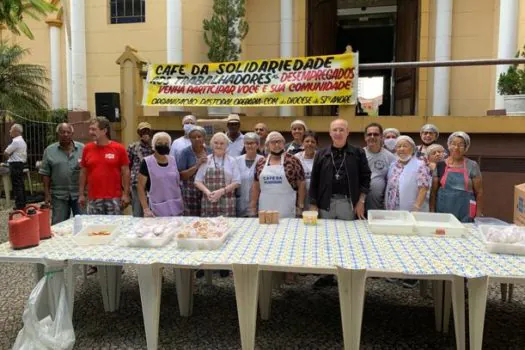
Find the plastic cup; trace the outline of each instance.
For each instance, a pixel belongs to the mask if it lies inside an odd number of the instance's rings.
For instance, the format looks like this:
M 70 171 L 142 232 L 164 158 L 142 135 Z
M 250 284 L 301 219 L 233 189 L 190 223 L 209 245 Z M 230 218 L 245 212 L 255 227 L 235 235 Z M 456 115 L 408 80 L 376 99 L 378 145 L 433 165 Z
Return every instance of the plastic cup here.
M 317 224 L 318 212 L 316 211 L 304 211 L 302 215 L 303 215 L 303 223 L 306 225 L 315 225 Z

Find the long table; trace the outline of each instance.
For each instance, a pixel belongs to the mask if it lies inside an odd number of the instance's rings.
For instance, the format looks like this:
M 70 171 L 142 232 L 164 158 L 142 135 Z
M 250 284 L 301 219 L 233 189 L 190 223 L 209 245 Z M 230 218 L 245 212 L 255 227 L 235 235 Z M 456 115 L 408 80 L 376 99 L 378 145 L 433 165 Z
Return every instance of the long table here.
M 110 310 L 118 307 L 119 295 L 118 276 L 123 265 L 130 264 L 137 266 L 147 343 L 149 349 L 157 348 L 161 289 L 161 268 L 166 266 L 175 267 L 178 299 L 181 315 L 192 315 L 192 281 L 194 269 L 233 269 L 241 338 L 243 349 L 253 349 L 255 342 L 255 328 L 258 304 L 263 319 L 270 317 L 271 291 L 276 272 L 336 274 L 338 278 L 344 341 L 347 349 L 359 349 L 366 277 L 384 277 L 447 280 L 451 285 L 451 296 L 454 312 L 457 349 L 465 349 L 464 277 L 477 281 L 492 276 L 502 278 L 520 278 L 525 276 L 525 257 L 487 254 L 476 230 L 471 225 L 468 237 L 464 238 L 376 235 L 370 233 L 365 221 L 348 222 L 333 220 L 320 220 L 317 226 L 307 226 L 299 219 L 283 219 L 279 225 L 261 225 L 253 218 L 229 218 L 233 229 L 231 235 L 220 249 L 212 251 L 193 251 L 178 249 L 175 242 L 161 248 L 151 249 L 122 246 L 122 235 L 132 232 L 141 219 L 124 216 L 92 216 L 83 218 L 85 224 L 119 224 L 121 234 L 107 246 L 78 247 L 69 235 L 41 242 L 40 246 L 28 250 L 12 251 L 7 244 L 0 245 L 0 261 L 44 263 L 55 261 L 67 261 L 69 266 L 85 264 L 107 266 L 99 270 L 105 307 Z M 481 348 L 479 329 L 481 312 L 471 309 L 471 348 Z M 482 283 L 475 282 L 468 295 L 472 306 L 479 306 L 486 293 Z M 69 231 L 72 226 L 72 219 L 53 227 L 57 231 Z M 70 268 L 69 279 L 72 282 L 74 268 Z M 70 304 L 75 295 L 70 291 Z M 181 218 L 186 222 L 194 218 Z

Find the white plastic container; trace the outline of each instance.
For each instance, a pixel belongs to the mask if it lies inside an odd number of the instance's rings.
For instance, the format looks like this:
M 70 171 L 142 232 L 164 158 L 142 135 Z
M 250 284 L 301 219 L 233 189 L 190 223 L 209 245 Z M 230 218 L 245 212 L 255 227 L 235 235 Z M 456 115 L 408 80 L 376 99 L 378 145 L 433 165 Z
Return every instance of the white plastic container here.
M 164 234 L 158 237 L 153 237 L 149 236 L 147 237 L 128 236 L 124 238 L 125 245 L 132 247 L 158 248 L 165 246 L 173 240 L 174 234 L 170 233 L 168 234 Z
M 491 225 L 489 226 L 497 225 L 501 225 L 505 226 L 509 225 L 508 223 L 496 218 L 490 217 L 476 217 L 474 220 L 475 225 L 479 227 L 479 226 L 484 225 Z
M 110 243 L 114 239 L 117 234 L 118 230 L 118 225 L 104 225 L 89 225 L 85 226 L 79 233 L 73 236 L 73 240 L 79 245 L 83 246 L 90 245 L 101 245 Z M 94 236 L 89 234 L 96 232 L 100 232 L 101 231 L 107 231 L 111 234 L 107 235 Z
M 201 238 L 177 238 L 177 244 L 178 248 L 184 249 L 195 250 L 215 250 L 220 248 L 226 240 L 230 233 L 232 229 L 230 228 L 221 238 L 215 239 L 209 238 L 205 239 Z
M 437 213 L 415 212 L 411 212 L 415 220 L 415 232 L 419 235 L 442 237 L 459 237 L 466 236 L 468 230 L 454 215 L 446 213 Z
M 517 243 L 509 243 L 491 242 L 487 240 L 486 236 L 488 232 L 491 228 L 497 228 L 502 229 L 506 227 L 502 225 L 481 225 L 479 227 L 487 252 L 492 253 L 506 254 L 525 255 L 525 245 Z
M 414 229 L 415 221 L 412 215 L 407 211 L 374 210 L 368 210 L 368 226 L 371 232 L 375 234 L 407 235 L 411 235 L 415 234 Z

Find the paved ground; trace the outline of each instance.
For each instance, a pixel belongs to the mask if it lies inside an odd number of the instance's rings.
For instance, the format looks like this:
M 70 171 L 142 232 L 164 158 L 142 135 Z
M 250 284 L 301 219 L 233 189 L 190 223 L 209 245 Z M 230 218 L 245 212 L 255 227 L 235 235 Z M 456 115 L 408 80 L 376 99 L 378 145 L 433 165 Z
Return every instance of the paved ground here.
M 342 349 L 342 338 L 337 288 L 316 291 L 311 288 L 315 276 L 301 276 L 297 283 L 284 286 L 273 293 L 272 316 L 270 321 L 258 321 L 256 343 L 258 349 Z M 408 290 L 382 280 L 368 280 L 362 335 L 362 349 L 455 349 L 455 342 L 452 320 L 450 334 L 444 335 L 435 332 L 432 299 L 419 297 L 419 289 Z M 240 340 L 232 279 L 215 277 L 214 286 L 207 286 L 203 280 L 198 280 L 194 302 L 194 315 L 187 319 L 179 316 L 172 270 L 165 270 L 162 297 L 159 339 L 161 349 L 240 349 Z M 146 349 L 137 279 L 134 269 L 126 268 L 123 278 L 121 308 L 116 313 L 104 313 L 97 280 L 94 276 L 89 277 L 85 284 L 79 279 L 77 283 L 74 320 L 77 339 L 75 349 Z M 485 328 L 484 349 L 525 349 L 525 288 L 516 286 L 513 303 L 500 302 L 499 286 L 491 286 Z M 28 265 L 0 264 L 0 349 L 10 349 L 22 325 L 21 318 L 27 298 L 33 286 L 32 268 Z M 6 213 L 0 213 L 0 241 L 6 241 Z

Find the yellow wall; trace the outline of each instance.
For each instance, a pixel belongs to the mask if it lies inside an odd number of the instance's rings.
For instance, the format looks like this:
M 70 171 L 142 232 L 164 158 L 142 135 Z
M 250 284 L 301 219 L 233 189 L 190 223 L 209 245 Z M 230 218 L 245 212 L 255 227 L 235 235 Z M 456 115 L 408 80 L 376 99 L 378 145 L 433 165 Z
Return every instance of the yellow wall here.
M 120 91 L 119 69 L 114 60 L 123 52 L 125 45 L 131 45 L 138 49 L 141 56 L 151 62 L 162 62 L 166 60 L 165 0 L 146 1 L 146 23 L 122 24 L 109 24 L 108 0 L 87 0 L 86 8 L 87 89 L 89 109 L 94 112 L 94 93 L 98 91 Z M 496 58 L 499 14 L 499 0 L 461 0 L 453 2 L 452 35 L 452 59 Z M 461 67 L 451 68 L 450 95 L 450 111 L 452 115 L 485 115 L 486 111 L 493 108 L 495 66 Z M 246 0 L 246 18 L 251 28 L 243 44 L 242 59 L 254 59 L 278 57 L 280 50 L 280 0 Z M 182 0 L 184 62 L 206 62 L 208 49 L 203 40 L 202 19 L 211 17 L 213 0 Z M 30 49 L 32 54 L 28 61 L 43 65 L 49 70 L 49 33 L 46 22 L 27 19 L 36 38 L 32 41 L 20 36 L 14 38 L 4 29 L 1 34 L 2 39 L 10 39 Z M 421 0 L 419 55 L 419 60 L 434 60 L 436 0 Z M 433 69 L 420 69 L 418 77 L 416 113 L 420 115 L 431 115 L 432 99 Z M 294 0 L 294 44 L 293 55 L 302 57 L 306 52 L 306 0 Z M 278 114 L 278 108 L 243 108 L 242 112 L 254 116 L 273 116 Z M 517 49 L 525 42 L 525 5 L 521 3 Z M 65 107 L 67 100 L 65 55 L 62 55 L 62 103 Z M 156 115 L 159 108 L 145 108 L 145 115 Z M 196 108 L 191 110 L 200 116 L 206 113 L 205 108 Z M 65 52 L 64 37 L 64 27 L 62 27 L 61 51 Z M 295 112 L 299 116 L 303 114 L 303 108 L 296 108 Z

